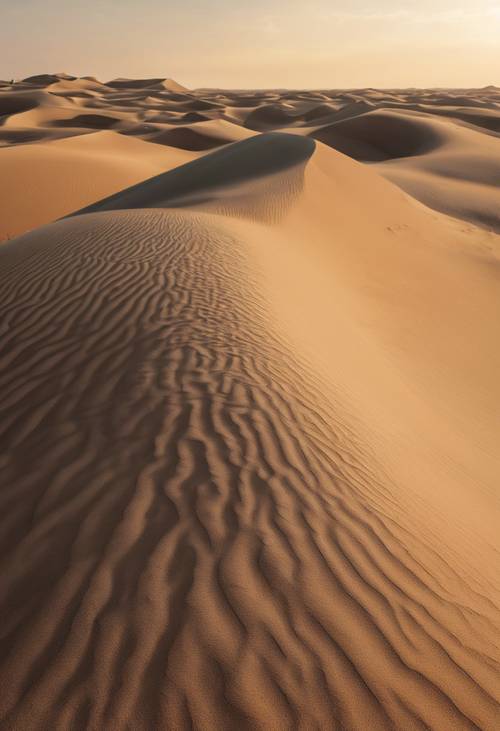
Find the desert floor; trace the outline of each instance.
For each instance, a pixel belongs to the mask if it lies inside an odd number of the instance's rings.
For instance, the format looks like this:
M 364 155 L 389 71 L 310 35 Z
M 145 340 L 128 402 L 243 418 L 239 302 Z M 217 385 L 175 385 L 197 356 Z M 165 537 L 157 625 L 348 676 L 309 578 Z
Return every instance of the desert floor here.
M 0 84 L 0 722 L 1 731 L 232 731 L 237 729 L 271 731 L 499 731 L 500 716 L 500 90 L 274 91 L 188 90 L 169 79 L 100 81 L 57 74 Z

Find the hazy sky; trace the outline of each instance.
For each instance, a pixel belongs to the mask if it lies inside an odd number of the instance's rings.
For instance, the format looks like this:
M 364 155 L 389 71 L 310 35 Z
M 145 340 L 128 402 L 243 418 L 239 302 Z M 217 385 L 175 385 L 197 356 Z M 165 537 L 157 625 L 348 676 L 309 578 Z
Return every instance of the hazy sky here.
M 170 76 L 190 87 L 204 86 L 247 87 L 478 86 L 500 83 L 500 0 L 416 0 L 410 1 L 329 0 L 125 0 L 0 0 L 0 78 L 21 78 L 35 73 L 65 71 L 77 75 L 94 75 L 104 81 L 117 76 Z

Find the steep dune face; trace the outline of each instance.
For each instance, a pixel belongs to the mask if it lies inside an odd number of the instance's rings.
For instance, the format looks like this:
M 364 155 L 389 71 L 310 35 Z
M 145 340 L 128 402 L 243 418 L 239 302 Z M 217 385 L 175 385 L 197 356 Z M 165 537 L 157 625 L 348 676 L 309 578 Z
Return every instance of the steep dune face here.
M 144 89 L 149 90 L 154 89 L 162 91 L 163 90 L 175 92 L 188 92 L 187 88 L 181 85 L 172 79 L 166 78 L 157 78 L 155 79 L 145 79 L 141 80 L 129 79 L 117 79 L 107 82 L 107 87 L 118 89 L 133 89 L 140 90 Z
M 25 83 L 40 86 L 47 86 L 53 83 L 56 83 L 60 81 L 71 81 L 77 79 L 72 75 L 68 74 L 65 72 L 57 72 L 59 73 L 47 74 L 39 74 L 30 76 L 23 79 L 23 83 Z
M 434 128 L 421 119 L 388 111 L 373 111 L 362 115 L 335 122 L 327 126 L 323 126 L 311 136 L 356 159 L 367 161 L 374 161 L 403 158 L 424 154 L 435 149 L 445 143 L 446 137 L 444 133 L 439 134 L 439 128 Z
M 4 729 L 372 729 L 495 730 L 498 726 L 500 598 L 495 583 L 498 566 L 498 458 L 492 405 L 498 397 L 498 354 L 486 314 L 499 310 L 498 238 L 428 211 L 369 169 L 305 137 L 267 133 L 233 144 L 105 200 L 76 215 L 22 236 L 0 248 L 1 365 L 0 390 L 3 488 L 0 492 L 1 598 L 0 711 Z
M 496 231 L 500 231 L 500 141 L 497 133 L 478 128 L 473 122 L 481 121 L 470 115 L 460 114 L 447 108 L 439 119 L 438 112 L 429 107 L 424 114 L 417 106 L 415 111 L 408 109 L 388 109 L 371 111 L 344 119 L 336 119 L 313 128 L 287 129 L 296 133 L 305 134 L 360 161 L 376 164 L 377 171 L 412 196 L 430 207 L 458 218 L 470 221 Z M 490 127 L 494 127 L 500 117 L 498 112 L 492 112 Z M 471 124 L 463 124 L 461 120 L 468 120 Z
M 77 213 L 143 208 L 198 207 L 206 208 L 208 203 L 226 213 L 235 213 L 239 208 L 245 210 L 257 206 L 262 212 L 255 215 L 272 218 L 278 210 L 283 214 L 282 203 L 300 183 L 303 165 L 314 152 L 315 144 L 312 140 L 291 135 L 269 133 L 247 139 L 144 182 L 92 205 Z M 279 193 L 270 199 L 274 183 Z M 252 188 L 253 181 L 257 181 L 256 190 Z M 290 169 L 294 172 L 285 175 Z
M 411 195 L 431 207 L 458 218 L 468 220 L 500 232 L 500 140 L 496 134 L 488 134 L 471 126 L 461 126 L 448 120 L 423 119 L 423 128 L 428 130 L 427 139 L 440 138 L 441 143 L 403 159 L 389 159 L 376 165 L 378 171 Z
M 0 115 L 3 125 L 9 116 L 19 114 L 40 107 L 59 107 L 63 106 L 63 102 L 56 97 L 50 95 L 44 91 L 12 91 L 11 86 L 8 91 L 3 91 L 0 98 Z
M 240 128 L 231 129 L 232 125 L 226 122 L 218 123 L 201 119 L 193 121 L 200 122 L 206 122 L 206 124 L 197 124 L 193 130 L 192 119 L 182 119 L 182 114 L 180 119 L 172 119 L 168 120 L 168 125 L 180 125 L 170 129 L 160 128 L 152 134 L 147 137 L 148 141 L 180 149 L 194 151 L 205 151 L 220 147 L 239 138 L 245 138 L 245 134 L 240 134 Z

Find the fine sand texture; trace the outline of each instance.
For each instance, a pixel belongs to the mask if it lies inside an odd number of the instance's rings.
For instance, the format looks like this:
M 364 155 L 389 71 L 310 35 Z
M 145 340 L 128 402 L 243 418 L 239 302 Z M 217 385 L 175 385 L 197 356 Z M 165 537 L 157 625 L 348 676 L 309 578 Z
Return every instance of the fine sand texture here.
M 0 250 L 0 731 L 497 731 L 500 727 L 500 347 L 498 337 L 500 309 L 500 91 L 492 87 L 481 90 L 246 91 L 188 90 L 170 79 L 100 81 L 48 74 L 0 87 L 0 184 L 4 243 Z

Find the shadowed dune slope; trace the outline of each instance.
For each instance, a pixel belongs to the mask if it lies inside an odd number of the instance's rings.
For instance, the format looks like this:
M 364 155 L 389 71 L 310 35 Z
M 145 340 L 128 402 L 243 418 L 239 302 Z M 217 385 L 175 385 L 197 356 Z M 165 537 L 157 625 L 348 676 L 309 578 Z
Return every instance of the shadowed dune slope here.
M 243 729 L 497 731 L 499 718 L 498 478 L 500 467 L 495 435 L 499 356 L 487 314 L 499 308 L 498 237 L 426 210 L 370 169 L 303 136 L 268 134 L 238 142 L 109 198 L 89 210 L 25 234 L 0 248 L 0 469 L 4 480 L 0 493 L 0 729 L 7 731 Z
M 441 143 L 404 159 L 388 159 L 375 165 L 378 171 L 408 193 L 430 207 L 461 219 L 468 220 L 500 233 L 500 138 L 493 134 L 485 134 L 479 129 L 454 123 L 447 120 L 426 117 L 422 125 L 428 129 L 428 138 L 441 138 Z
M 212 149 L 226 144 L 226 140 L 221 138 L 206 135 L 190 128 L 183 127 L 169 130 L 154 136 L 151 140 L 158 144 L 164 144 L 186 150 L 199 151 Z
M 164 208 L 173 205 L 195 205 L 222 194 L 221 188 L 226 192 L 229 199 L 233 198 L 239 185 L 245 185 L 257 179 L 272 179 L 286 171 L 302 164 L 314 153 L 315 142 L 307 138 L 292 135 L 268 133 L 246 139 L 218 150 L 152 179 L 109 197 L 86 208 L 76 214 L 100 211 L 136 208 Z
M 392 110 L 377 110 L 310 130 L 306 129 L 300 131 L 360 161 L 377 163 L 376 167 L 379 172 L 412 196 L 430 207 L 456 217 L 500 231 L 500 140 L 495 133 L 488 133 L 476 127 L 447 119 L 447 115 L 440 119 L 437 115 L 408 110 Z
M 191 120 L 202 123 L 194 125 L 182 118 L 178 121 L 170 121 L 170 124 L 182 124 L 182 126 L 164 129 L 147 136 L 148 141 L 180 149 L 195 151 L 201 151 L 210 150 L 244 138 L 248 136 L 242 128 L 231 124 L 224 120 L 211 121 L 205 120 Z
M 187 88 L 179 84 L 172 79 L 167 79 L 158 78 L 156 79 L 146 79 L 142 80 L 128 79 L 117 79 L 107 82 L 107 87 L 118 89 L 131 89 L 140 90 L 144 89 L 149 90 L 154 89 L 162 91 L 163 90 L 174 92 L 188 92 Z
M 2 92 L 0 96 L 0 118 L 25 112 L 42 106 L 55 107 L 59 107 L 64 104 L 56 97 L 54 97 L 43 91 L 9 91 Z M 4 118 L 1 123 L 6 123 Z
M 439 135 L 438 131 L 421 119 L 387 111 L 372 111 L 365 114 L 324 126 L 310 136 L 356 159 L 372 161 L 407 157 L 422 154 L 434 149 L 444 143 L 446 138 L 444 134 Z

